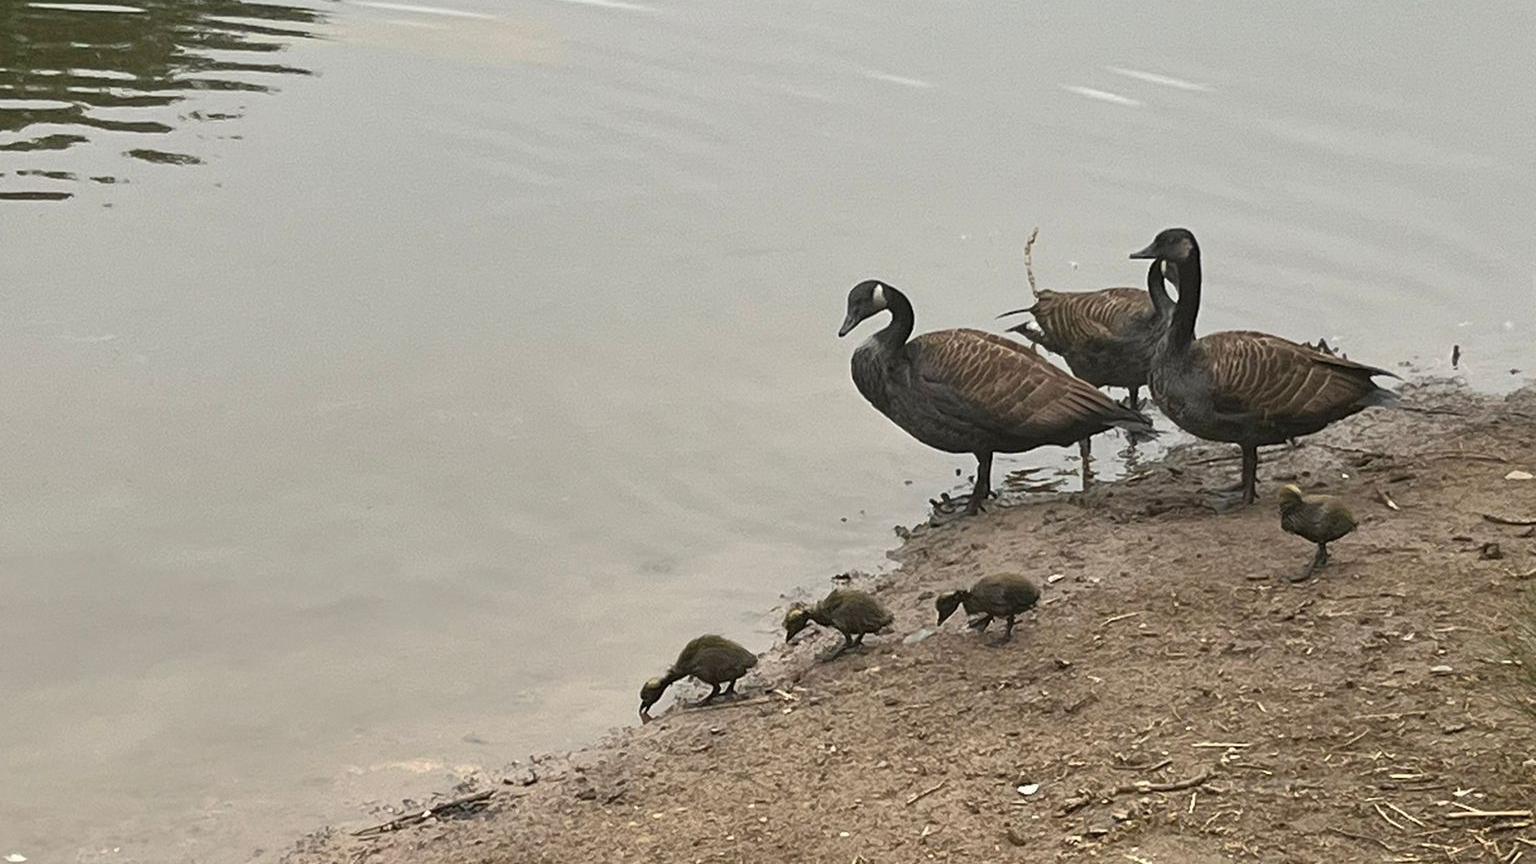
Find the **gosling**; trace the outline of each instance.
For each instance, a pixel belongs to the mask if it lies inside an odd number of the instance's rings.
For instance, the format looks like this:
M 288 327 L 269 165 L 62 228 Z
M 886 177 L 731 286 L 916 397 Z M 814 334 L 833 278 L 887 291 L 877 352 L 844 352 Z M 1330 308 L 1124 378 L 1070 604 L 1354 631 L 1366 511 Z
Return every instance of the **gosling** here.
M 834 589 L 824 599 L 814 606 L 796 605 L 787 612 L 783 622 L 787 643 L 812 622 L 835 629 L 843 635 L 844 643 L 823 659 L 823 663 L 835 659 L 851 647 L 861 646 L 865 635 L 883 631 L 892 624 L 894 616 L 868 592 L 852 589 Z
M 1291 581 L 1304 581 L 1326 565 L 1329 559 L 1327 544 L 1351 533 L 1357 525 L 1356 519 L 1342 501 L 1333 496 L 1320 494 L 1305 495 L 1298 486 L 1291 484 L 1281 489 L 1279 506 L 1282 527 L 1285 532 L 1302 537 L 1316 544 L 1316 553 L 1312 562 L 1300 576 Z
M 1040 590 L 1034 582 L 1023 576 L 1015 574 L 995 574 L 982 577 L 968 590 L 956 590 L 939 595 L 935 602 L 938 613 L 938 624 L 942 625 L 957 609 L 963 606 L 967 616 L 980 615 L 969 622 L 968 627 L 983 633 L 995 617 L 1006 618 L 1006 628 L 1002 637 L 993 644 L 1000 645 L 1010 641 L 1017 617 L 1035 606 L 1040 596 Z
M 689 676 L 712 686 L 712 691 L 697 704 L 705 705 L 722 694 L 721 684 L 726 684 L 725 695 L 735 695 L 736 681 L 757 664 L 758 658 L 738 643 L 718 635 L 702 635 L 688 642 L 666 675 L 646 681 L 640 692 L 641 701 L 639 714 L 643 724 L 652 720 L 649 710 L 673 682 Z

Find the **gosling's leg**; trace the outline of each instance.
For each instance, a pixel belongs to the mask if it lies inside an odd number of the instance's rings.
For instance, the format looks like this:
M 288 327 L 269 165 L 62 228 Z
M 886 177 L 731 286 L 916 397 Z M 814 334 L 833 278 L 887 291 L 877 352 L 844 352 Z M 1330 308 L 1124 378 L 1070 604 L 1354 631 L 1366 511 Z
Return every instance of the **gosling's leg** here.
M 1140 410 L 1139 386 L 1128 388 L 1127 407 L 1134 411 Z
M 736 686 L 738 679 L 731 679 L 728 683 L 724 692 L 724 695 L 731 696 L 737 695 Z
M 989 615 L 983 615 L 967 623 L 968 628 L 980 632 L 984 632 L 993 620 L 993 616 Z
M 848 633 L 843 633 L 844 642 L 839 646 L 827 655 L 820 659 L 823 662 L 829 662 L 838 658 L 854 644 L 852 637 Z
M 1092 452 L 1091 438 L 1084 438 L 1079 443 L 1082 479 L 1082 486 L 1085 491 L 1091 483 L 1092 472 L 1091 467 Z
M 851 647 L 862 647 L 865 634 L 863 633 L 859 633 L 853 637 Z
M 982 511 L 984 503 L 991 493 L 990 480 L 990 474 L 993 457 L 991 452 L 976 454 L 978 464 L 975 483 L 965 513 L 969 515 L 975 515 Z
M 712 691 L 697 704 L 700 706 L 708 705 L 721 694 L 721 686 L 717 683 L 712 685 Z
M 1016 615 L 1008 615 L 1006 619 L 1006 625 L 1004 633 L 1000 639 L 994 644 L 999 645 L 1005 644 L 1011 640 L 1013 631 L 1016 621 Z

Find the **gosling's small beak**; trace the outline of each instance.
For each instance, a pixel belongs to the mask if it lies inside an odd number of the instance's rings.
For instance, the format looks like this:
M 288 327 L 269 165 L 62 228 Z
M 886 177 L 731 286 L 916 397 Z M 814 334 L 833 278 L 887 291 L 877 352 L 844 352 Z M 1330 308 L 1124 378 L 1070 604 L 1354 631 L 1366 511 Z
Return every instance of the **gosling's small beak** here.
M 648 712 L 648 708 L 642 707 L 639 712 L 639 716 L 643 725 L 652 721 L 653 719 Z
M 1142 250 L 1129 254 L 1129 259 L 1151 259 L 1159 257 L 1157 250 L 1157 244 L 1155 241 Z
M 840 328 L 838 334 L 840 338 L 847 335 L 851 331 L 863 320 L 855 311 L 850 310 Z

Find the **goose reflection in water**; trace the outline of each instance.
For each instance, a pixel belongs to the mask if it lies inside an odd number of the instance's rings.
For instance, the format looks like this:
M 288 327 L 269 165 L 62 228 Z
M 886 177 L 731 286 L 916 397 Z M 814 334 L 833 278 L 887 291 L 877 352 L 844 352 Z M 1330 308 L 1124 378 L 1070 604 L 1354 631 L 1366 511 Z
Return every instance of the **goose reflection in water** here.
M 325 13 L 313 8 L 227 0 L 124 0 L 120 3 L 34 2 L 3 1 L 0 9 L 0 200 L 64 200 L 74 195 L 67 187 L 84 179 L 102 183 L 120 182 L 116 168 L 103 174 L 73 171 L 81 159 L 64 159 L 59 152 L 89 145 L 115 148 L 115 158 L 174 165 L 200 164 L 204 159 L 164 140 L 186 123 L 237 120 L 242 105 L 217 106 L 213 94 L 272 93 L 272 75 L 310 75 L 309 70 L 275 60 L 295 40 L 312 38 Z M 188 111 L 187 99 L 209 102 Z

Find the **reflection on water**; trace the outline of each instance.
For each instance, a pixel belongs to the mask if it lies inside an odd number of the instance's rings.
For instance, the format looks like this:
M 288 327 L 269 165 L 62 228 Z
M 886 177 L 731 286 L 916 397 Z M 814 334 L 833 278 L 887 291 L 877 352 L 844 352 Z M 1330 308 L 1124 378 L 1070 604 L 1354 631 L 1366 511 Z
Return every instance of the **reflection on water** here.
M 180 103 L 209 94 L 271 93 L 273 74 L 309 75 L 310 71 L 275 60 L 291 40 L 311 38 L 324 16 L 314 9 L 237 0 L 146 0 L 128 5 L 0 0 L 0 200 L 63 200 L 74 196 L 68 185 L 86 178 L 99 183 L 119 182 L 130 164 L 114 159 L 109 170 L 85 178 L 72 171 L 53 170 L 49 161 L 57 152 L 90 144 L 114 149 L 121 158 L 171 165 L 200 165 L 202 156 L 171 149 L 164 139 L 183 124 L 238 119 L 241 110 L 186 109 Z

